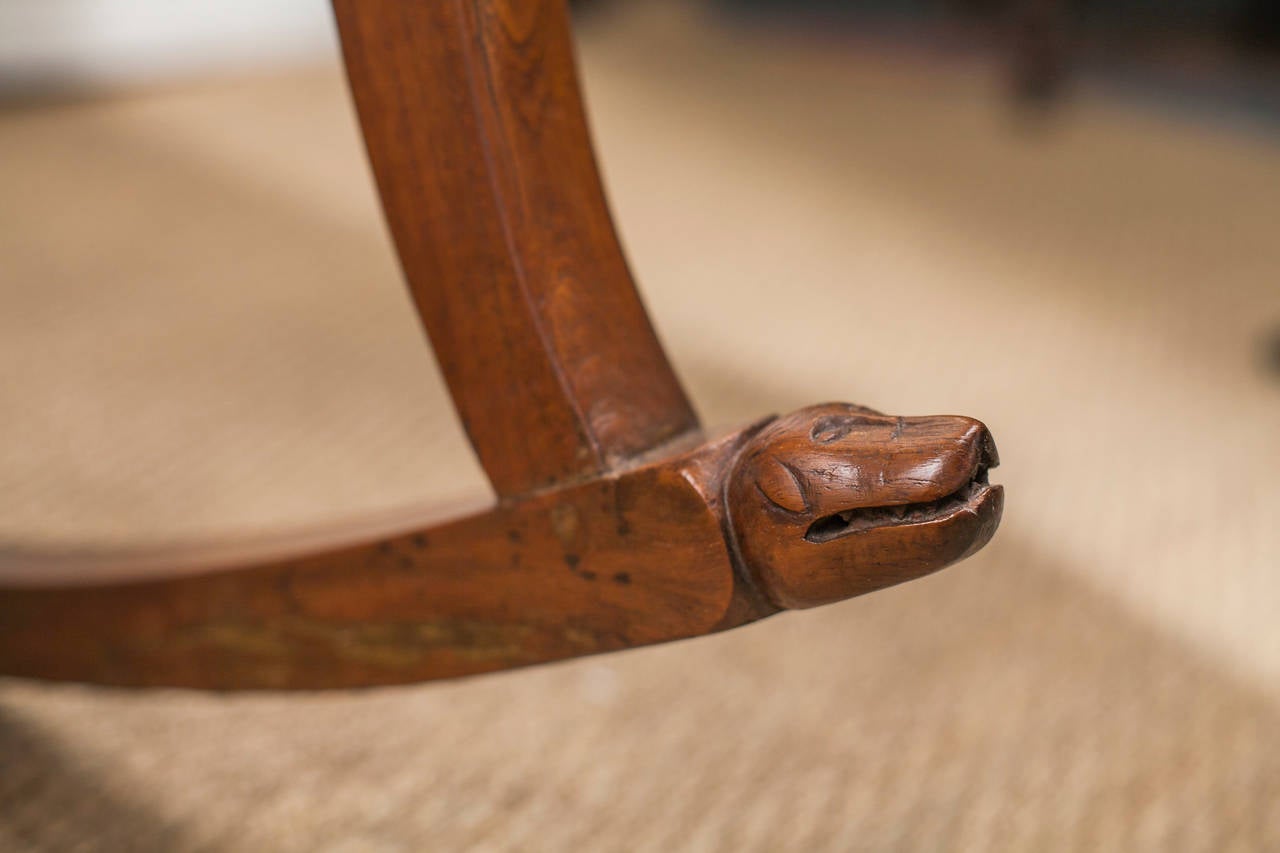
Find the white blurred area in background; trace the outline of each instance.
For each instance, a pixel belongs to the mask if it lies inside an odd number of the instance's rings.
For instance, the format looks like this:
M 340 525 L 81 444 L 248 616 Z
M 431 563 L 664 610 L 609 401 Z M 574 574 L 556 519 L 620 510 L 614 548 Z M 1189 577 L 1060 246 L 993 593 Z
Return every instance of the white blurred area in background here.
M 0 94 L 53 88 L 115 86 L 238 69 L 290 64 L 332 54 L 337 48 L 332 16 L 327 0 L 218 0 L 5 0 L 0 3 Z

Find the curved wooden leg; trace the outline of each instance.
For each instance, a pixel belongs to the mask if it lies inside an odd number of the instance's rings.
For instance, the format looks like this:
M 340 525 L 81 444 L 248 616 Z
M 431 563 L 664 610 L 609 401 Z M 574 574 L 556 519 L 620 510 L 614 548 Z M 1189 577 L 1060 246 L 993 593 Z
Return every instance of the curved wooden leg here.
M 396 683 L 476 673 L 709 633 L 777 612 L 834 601 L 929 573 L 971 553 L 989 540 L 999 521 L 1003 492 L 986 481 L 997 454 L 986 427 L 966 417 L 892 418 L 855 405 L 827 404 L 714 437 L 704 436 L 646 317 L 611 227 L 588 143 L 563 0 L 334 0 L 352 87 L 388 219 L 411 290 L 469 436 L 500 498 L 495 508 L 441 524 L 412 523 L 338 544 L 286 543 L 220 560 L 175 554 L 166 578 L 137 579 L 126 561 L 59 569 L 92 585 L 51 585 L 30 557 L 0 565 L 0 673 L 117 684 L 239 688 L 310 688 Z M 153 570 L 162 557 L 139 557 Z
M 593 156 L 577 82 L 569 24 L 563 0 L 334 0 L 351 87 L 384 207 L 407 281 L 469 437 L 497 493 L 504 498 L 604 473 L 698 426 L 696 418 L 660 346 L 629 274 L 609 216 Z

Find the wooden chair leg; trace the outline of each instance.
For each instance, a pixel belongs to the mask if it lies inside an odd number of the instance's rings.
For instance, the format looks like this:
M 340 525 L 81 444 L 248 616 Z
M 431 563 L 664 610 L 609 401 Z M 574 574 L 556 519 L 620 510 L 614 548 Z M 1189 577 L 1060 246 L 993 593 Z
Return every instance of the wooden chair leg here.
M 27 556 L 0 566 L 0 673 L 129 685 L 179 685 L 209 688 L 314 688 L 397 683 L 470 674 L 700 635 L 794 608 L 835 601 L 932 572 L 982 547 L 999 524 L 1003 492 L 985 474 L 998 460 L 987 428 L 967 417 L 900 418 L 845 404 L 826 404 L 715 436 L 704 435 L 648 321 L 610 222 L 583 117 L 564 0 L 334 0 L 351 85 L 383 204 L 408 283 L 469 436 L 500 500 L 487 511 L 443 523 L 414 522 L 324 547 L 311 540 L 209 554 L 140 555 L 60 567 L 59 575 L 90 583 L 42 584 L 40 561 Z

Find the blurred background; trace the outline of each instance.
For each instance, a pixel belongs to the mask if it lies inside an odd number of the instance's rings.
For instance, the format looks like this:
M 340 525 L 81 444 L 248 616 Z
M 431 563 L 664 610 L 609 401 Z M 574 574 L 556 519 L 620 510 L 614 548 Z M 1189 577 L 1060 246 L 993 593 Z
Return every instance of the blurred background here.
M 1280 63 L 1275 3 L 1186 0 L 1176 3 L 601 0 L 576 4 L 583 82 L 613 209 L 652 316 L 706 423 L 731 424 L 833 398 L 903 414 L 962 413 L 986 420 L 1000 444 L 1008 503 L 1002 531 L 981 554 L 936 576 L 829 608 L 780 616 L 722 636 L 454 683 L 353 693 L 229 696 L 0 682 L 0 850 L 1280 850 Z M 471 505 L 489 489 L 462 436 L 401 284 L 361 147 L 323 1 L 12 0 L 0 5 L 0 548 L 56 550 L 248 535 L 419 503 Z

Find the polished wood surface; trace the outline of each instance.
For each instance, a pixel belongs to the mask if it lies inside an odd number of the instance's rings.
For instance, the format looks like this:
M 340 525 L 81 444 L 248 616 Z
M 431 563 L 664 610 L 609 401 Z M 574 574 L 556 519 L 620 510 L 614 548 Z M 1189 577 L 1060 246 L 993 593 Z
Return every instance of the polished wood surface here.
M 988 482 L 988 470 L 1000 463 L 988 428 L 974 419 L 954 416 L 890 417 L 860 406 L 829 404 L 809 408 L 771 423 L 746 445 L 729 486 L 728 505 L 744 566 L 774 605 L 785 608 L 804 608 L 830 603 L 929 574 L 979 550 L 994 534 L 1003 510 L 1003 488 Z
M 407 280 L 466 429 L 499 498 L 496 506 L 459 519 L 368 531 L 348 540 L 281 542 L 268 549 L 138 557 L 136 566 L 110 560 L 0 561 L 0 673 L 124 685 L 217 688 L 313 688 L 389 684 L 472 674 L 700 635 L 796 608 L 839 600 L 933 572 L 985 545 L 999 521 L 1003 492 L 986 481 L 997 455 L 987 428 L 969 418 L 893 418 L 847 404 L 825 404 L 713 436 L 703 433 L 657 341 L 623 261 L 594 166 L 575 77 L 566 10 L 561 0 L 334 0 L 351 82 L 374 171 Z
M 723 622 L 734 604 L 735 580 L 717 509 L 725 464 L 742 438 L 738 432 L 652 464 L 516 501 L 455 521 L 249 568 L 133 583 L 54 588 L 6 589 L 0 596 L 0 673 L 140 686 L 175 685 L 211 688 L 304 688 L 399 683 L 483 672 L 708 633 Z
M 405 275 L 468 434 L 498 495 L 514 495 L 605 472 L 613 465 L 696 427 L 695 416 L 659 344 L 632 282 L 605 204 L 579 94 L 568 19 L 563 0 L 447 0 L 407 3 L 400 0 L 334 0 L 350 82 L 379 190 Z
M 997 461 L 987 428 L 968 418 L 891 418 L 854 406 L 831 403 L 753 425 L 599 478 L 510 501 L 464 519 L 246 568 L 137 582 L 55 588 L 8 588 L 0 596 L 0 673 L 135 686 L 175 685 L 208 688 L 305 688 L 389 684 L 461 676 L 695 636 L 744 624 L 786 608 L 807 607 L 855 596 L 930 573 L 982 547 L 998 525 L 1003 493 L 986 482 L 986 470 Z

